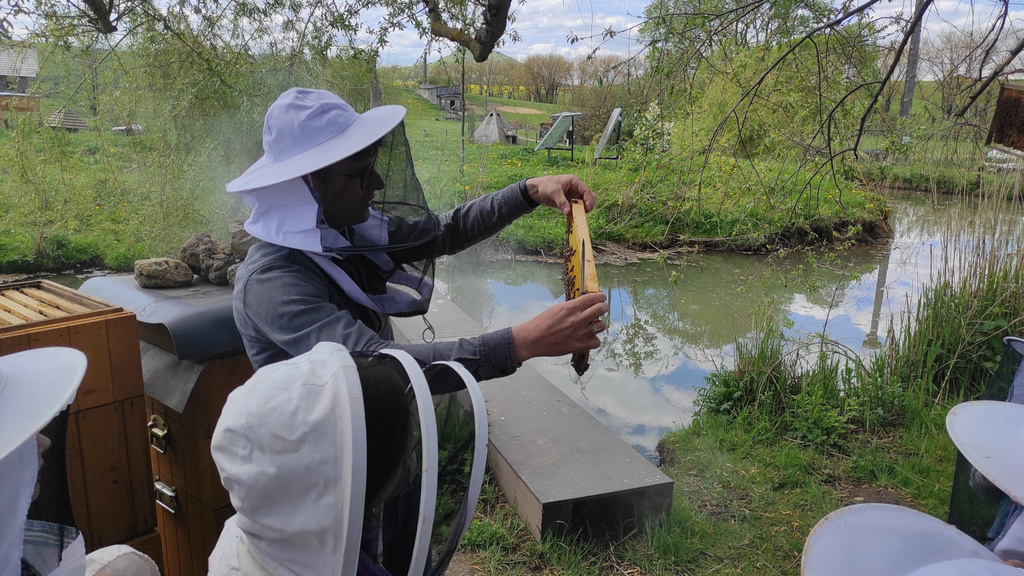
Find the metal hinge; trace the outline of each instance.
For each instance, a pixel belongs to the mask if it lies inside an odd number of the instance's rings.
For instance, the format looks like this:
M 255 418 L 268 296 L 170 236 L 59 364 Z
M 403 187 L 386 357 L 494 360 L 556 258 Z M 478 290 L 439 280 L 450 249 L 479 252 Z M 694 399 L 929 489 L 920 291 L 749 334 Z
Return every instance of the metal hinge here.
M 162 483 L 158 475 L 154 483 L 154 488 L 156 503 L 172 513 L 176 513 L 177 504 L 176 493 L 176 488 Z
M 151 447 L 161 454 L 166 453 L 169 437 L 169 432 L 165 421 L 159 415 L 151 415 L 148 425 L 149 433 L 149 440 Z

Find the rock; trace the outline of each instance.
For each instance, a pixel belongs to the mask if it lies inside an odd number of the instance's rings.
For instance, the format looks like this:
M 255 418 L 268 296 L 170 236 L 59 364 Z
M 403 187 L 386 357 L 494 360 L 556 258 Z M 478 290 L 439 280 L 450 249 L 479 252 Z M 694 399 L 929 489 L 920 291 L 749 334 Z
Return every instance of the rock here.
M 211 238 L 209 232 L 202 232 L 194 235 L 184 243 L 182 247 L 179 251 L 178 258 L 181 261 L 186 263 L 192 270 L 194 274 L 200 274 L 201 270 L 201 260 L 200 247 L 203 241 Z
M 179 250 L 179 259 L 187 264 L 194 273 L 209 280 L 214 284 L 223 285 L 228 284 L 227 269 L 236 261 L 230 247 L 213 239 L 207 231 L 193 235 Z
M 244 260 L 250 247 L 261 240 L 252 236 L 245 230 L 243 221 L 234 221 L 229 224 L 231 251 L 235 259 L 240 261 Z
M 200 275 L 208 279 L 212 284 L 223 285 L 228 285 L 227 269 L 236 262 L 229 246 L 218 242 L 207 235 L 200 244 Z
M 193 280 L 193 272 L 186 262 L 169 258 L 151 258 L 134 262 L 134 277 L 141 288 L 157 288 L 178 287 L 190 285 Z
M 240 261 L 239 263 L 232 264 L 227 270 L 227 274 L 228 284 L 234 288 L 237 272 L 241 265 Z

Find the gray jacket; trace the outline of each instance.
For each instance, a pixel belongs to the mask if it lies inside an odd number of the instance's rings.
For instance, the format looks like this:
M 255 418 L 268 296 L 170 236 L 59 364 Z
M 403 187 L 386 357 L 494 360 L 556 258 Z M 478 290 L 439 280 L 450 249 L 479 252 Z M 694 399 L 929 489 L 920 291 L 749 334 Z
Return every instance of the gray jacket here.
M 354 352 L 396 348 L 407 352 L 422 363 L 451 359 L 460 362 L 479 380 L 507 376 L 517 369 L 511 330 L 507 328 L 472 337 L 451 341 L 405 345 L 394 343 L 390 318 L 355 303 L 303 251 L 262 242 L 251 248 L 236 277 L 233 299 L 233 314 L 248 355 L 255 369 L 305 353 L 322 341 L 337 342 Z M 432 244 L 432 256 L 454 254 L 493 235 L 534 207 L 525 194 L 525 180 L 501 190 L 463 204 L 441 217 L 441 230 Z

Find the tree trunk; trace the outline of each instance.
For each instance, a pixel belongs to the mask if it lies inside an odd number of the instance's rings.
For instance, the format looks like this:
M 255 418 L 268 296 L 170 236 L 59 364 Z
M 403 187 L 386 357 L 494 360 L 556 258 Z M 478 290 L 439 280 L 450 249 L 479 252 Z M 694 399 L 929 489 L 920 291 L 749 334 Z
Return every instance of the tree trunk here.
M 375 57 L 371 61 L 373 82 L 371 87 L 370 100 L 370 108 L 374 108 L 380 106 L 382 102 L 382 89 L 380 85 L 377 63 L 377 58 Z
M 466 162 L 465 157 L 466 135 L 466 120 L 465 97 L 465 47 L 461 51 L 461 88 L 460 92 L 461 106 L 461 144 L 460 165 L 459 174 L 463 175 Z
M 923 17 L 914 29 L 908 46 L 905 84 L 900 106 L 900 117 L 904 120 L 909 119 L 911 113 L 914 97 L 919 55 L 921 31 L 923 27 Z

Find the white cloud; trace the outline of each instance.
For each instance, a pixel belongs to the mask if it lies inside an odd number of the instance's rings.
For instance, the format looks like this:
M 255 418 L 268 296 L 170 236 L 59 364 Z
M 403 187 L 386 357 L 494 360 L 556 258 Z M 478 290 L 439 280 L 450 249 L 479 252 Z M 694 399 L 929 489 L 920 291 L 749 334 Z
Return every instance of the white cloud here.
M 647 3 L 633 0 L 526 0 L 525 4 L 512 4 L 518 20 L 510 26 L 521 35 L 521 42 L 506 43 L 497 50 L 520 60 L 531 54 L 560 54 L 570 58 L 587 54 L 594 50 L 623 55 L 635 54 L 643 48 L 636 38 L 636 28 L 643 20 L 643 10 Z M 926 18 L 926 33 L 932 33 L 949 26 L 978 26 L 992 18 L 997 8 L 996 4 L 985 1 L 972 3 L 965 0 L 937 0 Z M 411 65 L 421 58 L 426 42 L 411 28 L 391 33 L 383 55 L 383 63 L 390 65 Z M 900 13 L 910 16 L 914 7 L 914 0 L 891 0 L 878 4 L 871 13 L 873 18 L 891 18 Z M 33 23 L 21 16 L 13 21 L 16 37 L 25 37 Z M 363 15 L 363 22 L 371 24 L 379 20 L 385 10 L 380 6 L 368 8 Z M 443 52 L 451 52 L 455 45 L 446 41 L 435 41 L 434 46 L 443 46 Z M 1024 14 L 1023 8 L 1011 13 L 1011 18 L 1020 21 Z M 610 39 L 603 38 L 607 29 L 622 33 Z M 572 45 L 568 39 L 571 34 L 581 39 Z M 435 49 L 430 59 L 436 60 L 438 56 Z
M 636 25 L 639 20 L 627 10 L 624 2 L 608 0 L 589 1 L 581 5 L 576 2 L 565 2 L 561 0 L 527 0 L 526 4 L 513 6 L 518 20 L 509 26 L 520 34 L 521 42 L 508 42 L 496 49 L 501 53 L 520 60 L 532 54 L 558 54 L 571 58 L 588 54 L 596 49 L 602 52 L 625 55 L 636 54 L 638 47 L 634 31 L 606 40 L 602 36 L 608 28 L 619 32 Z M 385 64 L 410 65 L 421 57 L 426 42 L 410 29 L 392 34 L 383 56 Z M 450 41 L 435 41 L 435 46 L 442 46 L 442 53 L 451 52 L 455 47 Z M 573 45 L 568 39 L 570 35 L 577 35 L 581 40 Z M 437 60 L 436 47 L 430 56 L 431 60 Z

